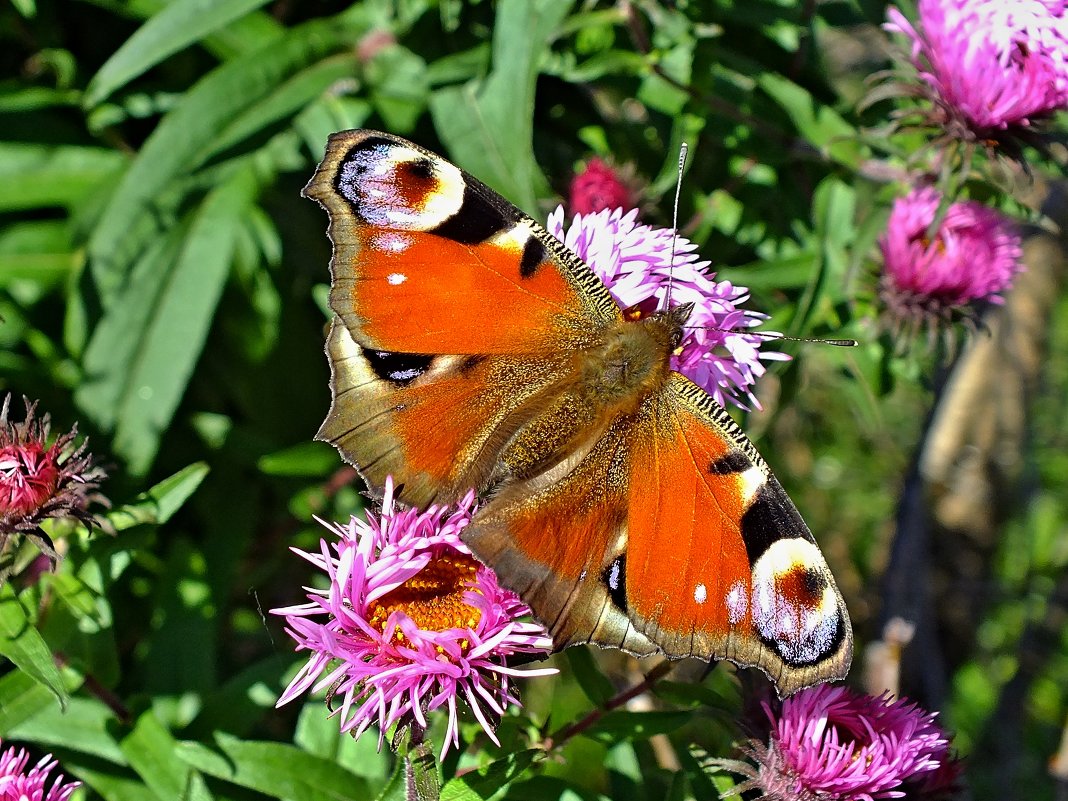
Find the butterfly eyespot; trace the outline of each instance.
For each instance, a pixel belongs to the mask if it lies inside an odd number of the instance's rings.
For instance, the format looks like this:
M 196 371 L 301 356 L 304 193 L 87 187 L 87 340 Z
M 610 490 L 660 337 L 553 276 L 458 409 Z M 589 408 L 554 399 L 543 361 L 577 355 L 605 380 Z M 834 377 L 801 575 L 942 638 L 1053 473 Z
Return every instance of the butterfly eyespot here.
M 403 170 L 410 177 L 414 180 L 427 182 L 434 178 L 434 171 L 432 162 L 426 158 L 419 158 L 404 163 Z
M 752 618 L 760 636 L 791 666 L 803 666 L 817 663 L 836 651 L 845 634 L 836 594 L 831 585 L 826 565 L 814 544 L 802 539 L 783 539 L 773 544 L 753 567 Z

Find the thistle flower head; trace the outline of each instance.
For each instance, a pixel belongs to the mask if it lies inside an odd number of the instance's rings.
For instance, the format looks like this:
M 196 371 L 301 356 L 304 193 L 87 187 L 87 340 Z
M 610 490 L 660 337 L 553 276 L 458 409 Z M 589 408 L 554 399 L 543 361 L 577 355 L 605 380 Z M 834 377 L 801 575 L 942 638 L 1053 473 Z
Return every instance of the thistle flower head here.
M 58 764 L 51 754 L 46 755 L 27 771 L 30 755 L 24 750 L 17 750 L 12 746 L 0 753 L 0 801 L 67 801 L 76 789 L 82 785 L 79 781 L 64 783 L 63 775 L 57 773 L 50 787 L 46 787 L 52 771 Z
M 475 510 L 474 494 L 470 493 L 452 510 L 434 505 L 422 512 L 402 508 L 394 501 L 392 479 L 387 479 L 380 514 L 342 524 L 325 524 L 337 540 L 322 541 L 319 553 L 296 552 L 327 574 L 329 589 L 309 591 L 307 603 L 271 611 L 286 618 L 287 631 L 309 658 L 277 703 L 282 706 L 308 690 L 331 688 L 330 696 L 342 698 L 336 711 L 342 731 L 358 736 L 377 722 L 381 740 L 389 726 L 409 720 L 425 729 L 428 713 L 444 706 L 449 715 L 443 753 L 459 742 L 458 702 L 463 701 L 495 743 L 494 720 L 503 714 L 507 705 L 519 703 L 511 682 L 515 675 L 545 675 L 555 669 L 519 671 L 504 664 L 511 655 L 545 653 L 553 646 L 543 627 L 525 620 L 530 611 L 515 594 L 500 587 L 493 571 L 476 561 L 459 537 Z
M 918 0 L 918 24 L 912 25 L 896 7 L 889 8 L 886 29 L 903 35 L 908 40 L 911 61 L 919 76 L 918 94 L 925 95 L 932 105 L 927 122 L 943 129 L 951 138 L 988 144 L 1010 144 L 1014 137 L 1026 136 L 1030 129 L 1059 109 L 1068 108 L 1068 13 L 1062 0 Z
M 568 206 L 573 214 L 587 215 L 607 209 L 621 208 L 627 210 L 634 208 L 636 204 L 636 194 L 632 179 L 612 167 L 600 158 L 594 157 L 589 160 L 581 171 L 575 174 L 570 183 Z
M 93 519 L 87 509 L 92 492 L 104 477 L 103 469 L 94 466 L 92 456 L 85 451 L 86 442 L 74 447 L 77 431 L 76 427 L 48 444 L 50 421 L 49 414 L 36 419 L 36 404 L 25 400 L 26 412 L 24 420 L 18 424 L 9 419 L 11 395 L 7 395 L 0 409 L 0 536 L 36 530 L 43 521 L 50 518 L 75 518 L 89 525 Z
M 767 316 L 740 307 L 749 299 L 748 290 L 726 281 L 717 282 L 707 268 L 710 262 L 698 260 L 695 244 L 667 229 L 637 223 L 637 210 L 624 213 L 622 209 L 575 216 L 565 231 L 563 208 L 559 207 L 549 217 L 547 229 L 593 269 L 621 308 L 636 310 L 644 316 L 670 305 L 694 304 L 679 347 L 672 357 L 672 368 L 694 381 L 724 406 L 728 401 L 742 408 L 760 405 L 752 391 L 757 379 L 767 371 L 761 360 L 782 360 L 789 357 L 773 351 L 761 351 L 762 338 L 742 331 L 760 324 Z
M 981 302 L 1002 303 L 1002 295 L 1021 268 L 1021 239 L 1007 219 L 996 211 L 977 202 L 967 201 L 950 204 L 938 226 L 931 232 L 943 198 L 934 188 L 918 188 L 895 202 L 880 244 L 884 263 L 880 295 L 895 325 L 913 329 L 924 326 L 935 327 L 968 311 L 968 307 Z
M 760 789 L 768 801 L 872 801 L 889 798 L 936 799 L 952 791 L 959 774 L 959 763 L 950 753 L 950 740 L 935 722 L 933 715 L 906 701 L 860 694 L 841 686 L 823 685 L 806 689 L 784 700 L 777 711 L 764 704 L 772 728 L 768 744 L 752 740 L 744 751 L 755 764 L 716 761 L 711 764 L 743 774 L 749 779 L 734 790 Z

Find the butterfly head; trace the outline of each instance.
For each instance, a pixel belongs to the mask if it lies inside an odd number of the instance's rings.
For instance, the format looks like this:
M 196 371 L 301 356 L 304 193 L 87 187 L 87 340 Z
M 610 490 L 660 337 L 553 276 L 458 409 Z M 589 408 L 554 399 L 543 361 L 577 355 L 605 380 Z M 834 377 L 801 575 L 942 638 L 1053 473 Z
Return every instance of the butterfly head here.
M 684 326 L 695 306 L 694 302 L 687 302 L 653 314 L 653 318 L 661 320 L 669 334 L 671 351 L 675 352 L 680 346 L 684 333 Z

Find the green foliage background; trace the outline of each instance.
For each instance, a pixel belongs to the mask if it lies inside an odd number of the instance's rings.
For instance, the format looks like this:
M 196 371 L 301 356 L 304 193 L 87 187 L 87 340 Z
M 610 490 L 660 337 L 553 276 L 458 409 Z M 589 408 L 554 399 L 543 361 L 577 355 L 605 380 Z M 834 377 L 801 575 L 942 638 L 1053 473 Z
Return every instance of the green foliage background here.
M 581 160 L 595 153 L 632 168 L 645 184 L 643 219 L 668 226 L 680 142 L 694 147 L 682 188 L 680 221 L 720 275 L 753 289 L 752 307 L 772 314 L 771 327 L 796 336 L 856 337 L 861 345 L 849 351 L 803 347 L 760 386 L 766 409 L 744 423 L 817 534 L 849 603 L 860 647 L 880 636 L 881 573 L 887 563 L 899 492 L 918 446 L 941 368 L 923 346 L 897 354 L 875 323 L 873 249 L 900 183 L 871 179 L 874 160 L 900 165 L 921 137 L 875 140 L 865 131 L 886 121 L 887 105 L 856 112 L 865 77 L 888 63 L 876 41 L 884 4 L 854 0 L 809 3 L 767 0 L 584 2 L 569 0 L 295 2 L 252 0 L 12 0 L 0 6 L 0 389 L 36 399 L 62 430 L 76 421 L 108 468 L 114 537 L 58 527 L 50 532 L 67 554 L 57 573 L 0 588 L 0 737 L 55 753 L 89 799 L 350 799 L 403 797 L 388 748 L 340 737 L 320 698 L 275 711 L 273 703 L 299 661 L 269 608 L 297 602 L 310 572 L 287 548 L 314 548 L 321 532 L 311 515 L 344 520 L 362 501 L 332 448 L 310 441 L 328 406 L 327 365 L 322 355 L 329 252 L 323 212 L 298 196 L 333 130 L 381 127 L 442 153 L 539 218 L 554 206 Z M 1044 765 L 1056 749 L 1068 705 L 1066 639 L 1065 354 L 1068 311 L 1060 298 L 1049 335 L 1050 363 L 1032 405 L 1026 485 L 1003 503 L 1006 526 L 989 559 L 983 618 L 955 636 L 968 645 L 937 666 L 947 693 L 921 699 L 940 705 L 965 757 L 975 798 L 1054 797 Z M 728 757 L 741 697 L 723 670 L 693 682 L 658 683 L 652 710 L 617 709 L 545 758 L 530 743 L 580 717 L 638 674 L 625 659 L 573 650 L 555 659 L 563 674 L 524 685 L 525 710 L 502 721 L 500 751 L 466 725 L 472 748 L 442 765 L 447 798 L 712 798 L 732 780 L 697 770 L 688 745 Z

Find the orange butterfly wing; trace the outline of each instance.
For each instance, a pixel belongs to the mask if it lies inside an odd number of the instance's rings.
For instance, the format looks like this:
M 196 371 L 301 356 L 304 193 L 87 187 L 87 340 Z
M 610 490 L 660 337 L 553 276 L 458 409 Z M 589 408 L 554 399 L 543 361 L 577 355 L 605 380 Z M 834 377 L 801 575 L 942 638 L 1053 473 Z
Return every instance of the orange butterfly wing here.
M 332 135 L 324 159 L 304 192 L 330 212 L 329 234 L 334 244 L 330 304 L 336 315 L 327 344 L 332 370 L 332 408 L 318 436 L 337 445 L 377 491 L 390 473 L 404 488 L 402 500 L 421 507 L 435 500 L 446 501 L 491 480 L 499 448 L 536 413 L 540 393 L 572 370 L 567 354 L 596 343 L 600 326 L 622 319 L 620 311 L 598 279 L 541 226 L 472 177 L 442 159 L 403 139 L 374 131 L 348 131 Z
M 634 653 L 725 658 L 764 669 L 784 692 L 845 674 L 852 652 L 846 608 L 805 523 L 746 437 L 706 394 L 667 367 L 669 347 L 658 334 L 637 336 L 594 273 L 536 223 L 482 184 L 442 159 L 400 138 L 370 130 L 334 134 L 323 162 L 305 192 L 328 209 L 333 243 L 331 306 L 336 315 L 327 347 L 332 367 L 332 407 L 318 437 L 333 442 L 377 491 L 390 473 L 403 486 L 402 500 L 419 506 L 454 500 L 472 486 L 486 499 L 463 537 L 550 629 L 557 647 L 584 641 L 620 647 Z
M 648 435 L 632 442 L 626 584 L 628 606 L 638 628 L 672 656 L 713 655 L 763 668 L 783 693 L 789 693 L 829 677 L 844 677 L 852 656 L 851 630 L 846 606 L 809 529 L 756 450 L 726 412 L 702 390 L 676 372 L 658 399 Z M 673 547 L 662 547 L 666 538 Z

